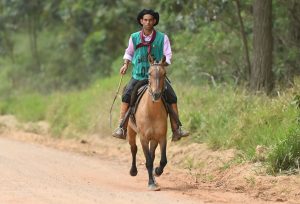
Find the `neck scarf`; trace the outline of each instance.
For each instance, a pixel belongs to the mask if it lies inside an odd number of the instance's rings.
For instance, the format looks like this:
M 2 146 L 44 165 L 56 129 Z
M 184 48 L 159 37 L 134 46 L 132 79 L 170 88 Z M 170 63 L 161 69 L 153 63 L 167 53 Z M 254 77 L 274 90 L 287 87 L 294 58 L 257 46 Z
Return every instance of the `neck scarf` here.
M 143 46 L 147 46 L 147 51 L 149 55 L 151 52 L 151 45 L 152 43 L 155 39 L 156 35 L 156 31 L 154 29 L 152 35 L 150 42 L 149 40 L 149 42 L 145 42 L 143 34 L 143 31 L 140 32 L 141 43 L 140 43 L 136 46 L 136 50 L 137 49 Z

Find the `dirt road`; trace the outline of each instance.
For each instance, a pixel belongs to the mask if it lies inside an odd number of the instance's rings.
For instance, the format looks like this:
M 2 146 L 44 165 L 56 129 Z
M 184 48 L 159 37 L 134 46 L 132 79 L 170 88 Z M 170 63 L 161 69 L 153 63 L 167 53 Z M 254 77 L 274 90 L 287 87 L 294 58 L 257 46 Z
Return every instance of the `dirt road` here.
M 172 175 L 173 181 L 168 174 L 157 179 L 162 189 L 160 192 L 151 192 L 147 190 L 147 177 L 145 168 L 139 167 L 139 173 L 137 177 L 130 177 L 128 173 L 130 164 L 117 160 L 109 160 L 101 156 L 86 156 L 78 153 L 62 151 L 37 144 L 31 144 L 5 138 L 0 138 L 0 202 L 5 204 L 18 203 L 26 204 L 39 203 L 46 204 L 51 203 L 55 204 L 62 203 L 85 203 L 89 204 L 96 203 L 108 203 L 112 204 L 119 203 L 125 204 L 129 203 L 133 204 L 162 203 L 166 204 L 171 203 L 190 204 L 195 203 L 199 204 L 204 203 L 268 203 L 250 199 L 242 194 L 235 194 L 224 192 L 213 192 L 205 190 L 190 189 L 184 183 L 176 182 L 176 175 Z
M 181 203 L 185 204 L 198 203 L 202 202 L 183 195 L 176 195 L 176 188 L 174 193 L 172 187 L 167 185 L 164 186 L 165 190 L 158 192 L 151 192 L 147 191 L 146 186 L 147 182 L 145 173 L 141 171 L 141 176 L 133 178 L 127 174 L 128 167 L 115 161 L 108 161 L 104 159 L 95 158 L 73 153 L 60 151 L 42 146 L 14 141 L 1 138 L 0 143 L 0 203 L 51 203 L 55 204 L 62 203 L 85 203 L 89 204 L 96 203 L 120 203 L 124 204 L 129 203 Z
M 157 179 L 162 191 L 156 192 L 147 191 L 147 177 L 143 154 L 139 145 L 137 164 L 139 173 L 136 177 L 130 177 L 129 172 L 131 158 L 128 143 L 105 135 L 88 135 L 75 139 L 54 138 L 49 135 L 48 124 L 44 122 L 23 124 L 18 122 L 13 116 L 0 116 L 0 204 L 44 204 L 53 203 L 57 204 L 106 203 L 138 204 L 151 203 L 184 203 L 243 204 L 264 204 L 269 203 L 300 204 L 300 175 L 288 175 L 271 176 L 265 173 L 264 167 L 257 163 L 250 162 L 234 163 L 236 151 L 231 149 L 227 150 L 212 151 L 204 144 L 189 143 L 184 141 L 168 144 L 168 163 L 162 176 Z M 156 160 L 156 165 L 160 162 Z

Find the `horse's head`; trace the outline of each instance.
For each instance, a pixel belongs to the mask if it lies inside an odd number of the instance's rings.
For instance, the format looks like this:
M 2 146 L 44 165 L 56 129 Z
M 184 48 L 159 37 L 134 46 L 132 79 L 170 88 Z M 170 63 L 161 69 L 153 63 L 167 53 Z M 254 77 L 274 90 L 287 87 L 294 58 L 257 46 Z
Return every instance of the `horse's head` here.
M 150 62 L 149 75 L 149 85 L 148 90 L 150 94 L 152 97 L 152 101 L 158 101 L 161 97 L 164 90 L 164 84 L 166 75 L 165 64 L 166 59 L 165 55 L 160 62 L 154 62 L 154 61 L 151 55 L 149 55 L 148 58 L 149 64 Z

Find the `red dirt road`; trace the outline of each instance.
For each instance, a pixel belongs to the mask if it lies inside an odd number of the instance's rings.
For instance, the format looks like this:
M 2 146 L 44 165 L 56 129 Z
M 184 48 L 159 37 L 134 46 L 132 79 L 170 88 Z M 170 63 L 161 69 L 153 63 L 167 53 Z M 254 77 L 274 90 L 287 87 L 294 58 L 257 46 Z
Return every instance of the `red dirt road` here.
M 146 186 L 147 182 L 145 173 L 141 169 L 140 175 L 134 178 L 130 177 L 127 171 L 128 167 L 115 161 L 110 161 L 69 152 L 65 152 L 34 144 L 29 144 L 11 140 L 0 138 L 0 203 L 20 203 L 24 204 L 29 203 L 51 203 L 55 204 L 62 203 L 85 203 L 89 204 L 96 203 L 121 203 L 119 204 L 134 203 L 144 204 L 151 203 L 162 203 L 166 204 L 171 203 L 183 203 L 181 204 L 204 203 L 187 196 L 181 195 L 173 191 L 171 186 L 166 185 L 162 191 L 158 192 L 148 192 Z
M 236 203 L 272 203 L 250 198 L 244 194 L 235 193 L 193 188 L 184 182 L 184 175 L 180 174 L 173 169 L 167 168 L 163 175 L 156 179 L 161 187 L 161 191 L 153 192 L 147 190 L 147 179 L 146 170 L 143 164 L 138 164 L 138 169 L 139 173 L 135 178 L 129 175 L 130 162 L 125 162 L 114 157 L 104 157 L 102 154 L 98 155 L 89 156 L 78 153 L 60 150 L 38 144 L 33 144 L 0 137 L 0 204 L 30 204 L 34 203 L 51 204 L 72 203 L 85 204 L 102 203 L 119 204 L 151 204 L 156 203 L 169 204 L 216 203 L 228 203 L 232 204 Z

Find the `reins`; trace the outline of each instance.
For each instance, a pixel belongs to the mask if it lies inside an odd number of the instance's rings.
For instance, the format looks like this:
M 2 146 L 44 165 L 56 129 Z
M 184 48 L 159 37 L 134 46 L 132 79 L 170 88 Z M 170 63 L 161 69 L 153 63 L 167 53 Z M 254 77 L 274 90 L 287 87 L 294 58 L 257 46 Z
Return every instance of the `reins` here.
M 121 75 L 121 76 L 117 90 L 114 98 L 110 109 L 110 119 L 109 117 L 110 123 L 110 129 L 111 127 L 112 112 L 113 106 L 117 97 L 117 96 L 119 93 L 119 92 L 123 78 L 124 75 Z

